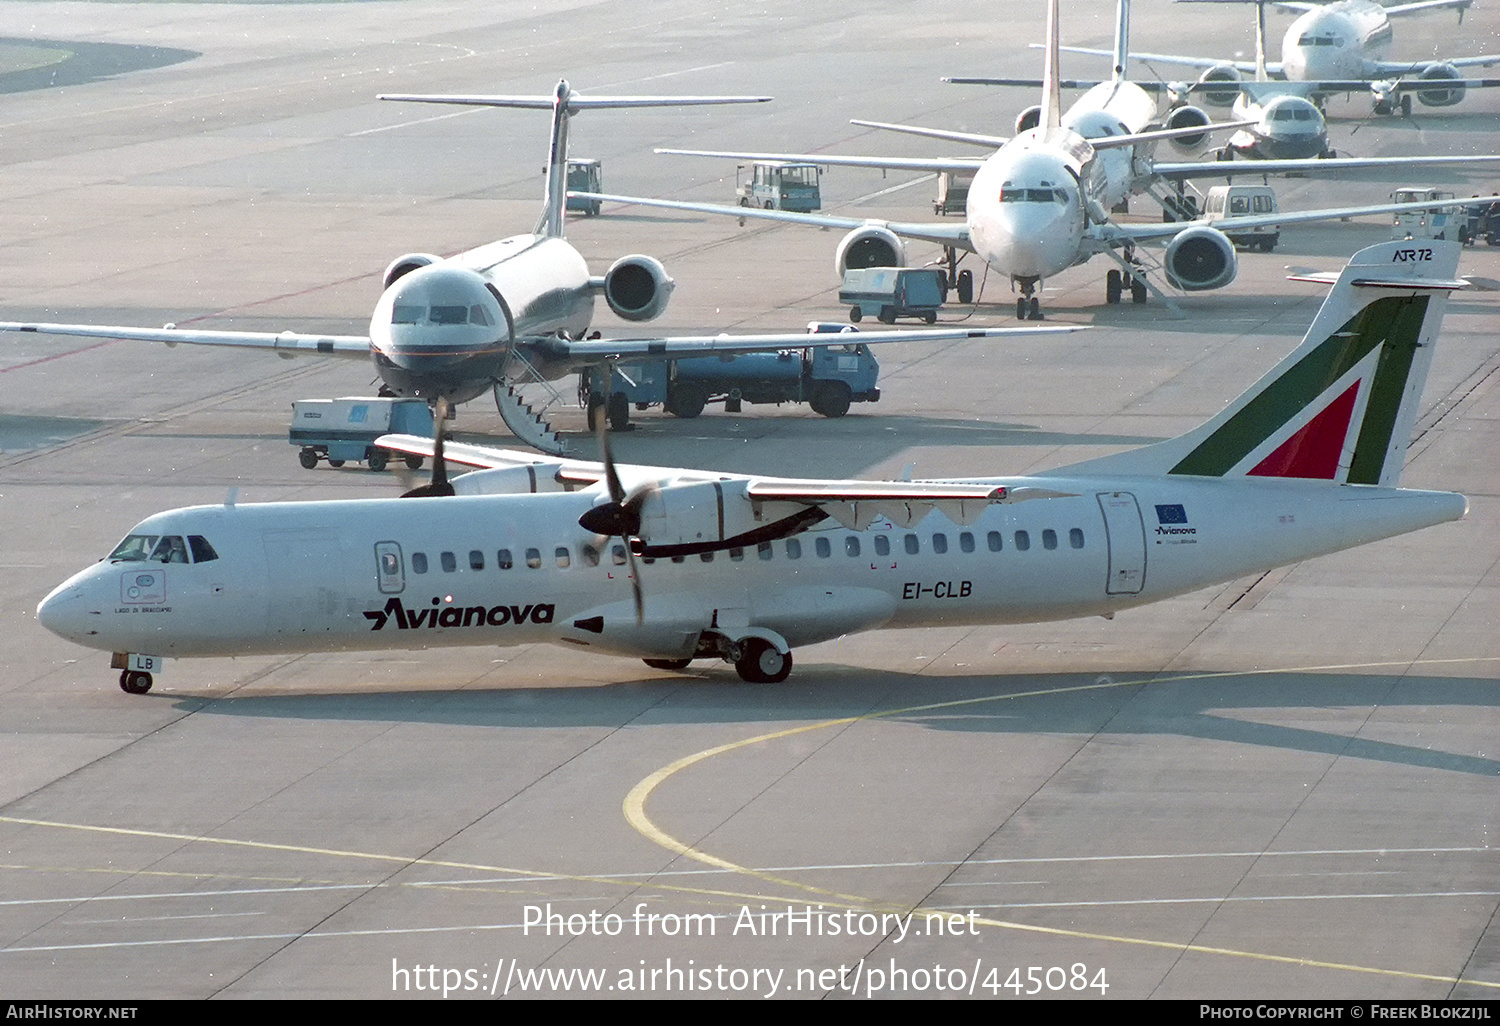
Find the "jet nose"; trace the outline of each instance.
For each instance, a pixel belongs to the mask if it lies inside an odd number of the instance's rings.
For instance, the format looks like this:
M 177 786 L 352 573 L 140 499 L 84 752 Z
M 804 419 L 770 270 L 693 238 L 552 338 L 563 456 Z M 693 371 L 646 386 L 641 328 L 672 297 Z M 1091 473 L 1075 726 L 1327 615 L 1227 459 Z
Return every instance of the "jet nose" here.
M 37 619 L 42 625 L 55 634 L 72 641 L 82 641 L 97 631 L 97 624 L 90 622 L 99 618 L 99 611 L 87 599 L 86 589 L 75 579 L 70 579 L 50 592 L 37 606 Z
M 1027 203 L 1023 204 L 1002 204 L 1000 218 L 1003 243 L 1013 265 L 1006 270 L 1014 276 L 1048 277 L 1070 266 L 1080 244 L 1074 218 L 1068 208 L 1055 203 Z
M 439 264 L 420 268 L 401 277 L 382 296 L 371 319 L 371 340 L 379 354 L 395 366 L 409 371 L 437 371 L 476 357 L 502 354 L 508 340 L 507 317 L 495 293 L 488 288 L 482 276 L 469 269 Z

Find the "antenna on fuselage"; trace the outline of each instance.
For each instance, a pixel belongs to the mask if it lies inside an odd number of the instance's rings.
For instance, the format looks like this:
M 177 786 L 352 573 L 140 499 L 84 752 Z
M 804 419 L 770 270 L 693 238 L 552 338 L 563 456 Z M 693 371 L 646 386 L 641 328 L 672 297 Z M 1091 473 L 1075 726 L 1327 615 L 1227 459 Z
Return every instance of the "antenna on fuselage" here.
M 553 117 L 549 148 L 543 211 L 534 233 L 546 237 L 563 237 L 565 219 L 568 123 L 571 116 L 584 109 L 713 105 L 769 102 L 770 96 L 615 96 L 585 97 L 574 93 L 566 80 L 560 80 L 552 96 L 419 95 L 411 94 L 381 94 L 378 99 L 385 100 L 531 109 L 552 109 Z

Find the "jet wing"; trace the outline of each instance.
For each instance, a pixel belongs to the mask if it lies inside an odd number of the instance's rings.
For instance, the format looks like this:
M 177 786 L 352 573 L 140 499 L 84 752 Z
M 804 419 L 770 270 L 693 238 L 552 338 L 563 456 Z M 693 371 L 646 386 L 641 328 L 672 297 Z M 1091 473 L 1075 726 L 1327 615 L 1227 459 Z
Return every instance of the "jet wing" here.
M 1307 80 L 1298 82 L 1305 94 L 1372 92 L 1378 87 L 1381 92 L 1389 93 L 1441 91 L 1451 89 L 1480 89 L 1500 86 L 1500 79 L 1432 79 L 1404 78 L 1400 76 L 1419 74 L 1426 65 L 1384 63 L 1378 66 L 1376 74 L 1369 79 L 1337 80 Z M 1500 61 L 1500 54 L 1487 57 L 1447 62 L 1456 66 L 1460 64 L 1482 64 L 1488 66 Z M 1390 76 L 1382 81 L 1381 76 Z
M 1112 223 L 1102 226 L 1101 238 L 1115 242 L 1134 242 L 1167 239 L 1189 228 L 1204 226 L 1227 232 L 1262 227 L 1294 224 L 1397 212 L 1454 208 L 1500 202 L 1500 196 L 1492 195 L 1459 200 L 1449 199 L 1408 203 L 1398 203 L 1223 218 L 1212 221 L 1205 219 L 1195 221 L 1161 224 L 1118 225 Z
M 929 128 L 909 125 L 887 123 L 858 119 L 851 119 L 851 124 L 884 130 L 974 145 L 979 145 L 997 149 L 1008 141 L 1007 137 Z M 689 152 L 679 151 L 658 150 L 657 152 Z
M 1064 333 L 1083 329 L 1075 324 L 1027 327 L 943 329 L 937 328 L 888 331 L 868 331 L 820 334 L 804 332 L 757 335 L 728 335 L 662 338 L 567 340 L 551 337 L 535 344 L 544 349 L 548 359 L 571 363 L 574 367 L 618 362 L 628 364 L 642 359 L 675 358 L 698 356 L 730 356 L 744 353 L 798 349 L 818 345 L 942 341 L 1036 334 Z
M 755 161 L 772 161 L 839 166 L 863 167 L 924 172 L 951 172 L 976 171 L 984 162 L 984 158 L 967 157 L 945 158 L 913 158 L 816 154 L 791 154 L 724 151 L 705 151 L 659 148 L 654 153 Z
M 1500 155 L 1476 156 L 1426 156 L 1371 158 L 1311 158 L 1278 160 L 1204 161 L 1173 163 L 1153 163 L 1152 172 L 1167 179 L 1183 179 L 1199 177 L 1232 177 L 1250 174 L 1329 174 L 1366 168 L 1421 167 L 1473 164 L 1492 164 L 1500 161 Z
M 1227 61 L 1219 59 L 1180 55 L 1157 54 L 1131 51 L 1129 55 L 1131 60 L 1172 64 L 1187 67 L 1206 69 L 1227 65 L 1244 74 L 1252 76 L 1256 75 L 1256 64 L 1252 61 Z M 1108 57 L 1113 58 L 1113 51 L 1093 48 L 1062 46 L 1061 51 Z M 1268 61 L 1266 65 L 1267 73 L 1277 77 L 1283 73 L 1281 63 Z M 1218 89 L 1232 87 L 1235 83 L 1213 83 Z
M 270 333 L 179 329 L 171 324 L 159 329 L 118 326 L 13 322 L 0 322 L 0 330 L 44 334 L 160 342 L 170 346 L 181 344 L 242 347 L 273 351 L 287 358 L 303 354 L 315 354 L 368 359 L 370 355 L 370 339 L 365 336 L 345 336 L 302 334 L 292 332 Z
M 569 197 L 655 207 L 741 218 L 752 218 L 818 227 L 851 230 L 869 225 L 884 227 L 899 236 L 967 251 L 973 250 L 966 225 L 950 223 L 895 222 L 878 219 L 855 218 L 713 204 L 643 198 L 569 191 Z

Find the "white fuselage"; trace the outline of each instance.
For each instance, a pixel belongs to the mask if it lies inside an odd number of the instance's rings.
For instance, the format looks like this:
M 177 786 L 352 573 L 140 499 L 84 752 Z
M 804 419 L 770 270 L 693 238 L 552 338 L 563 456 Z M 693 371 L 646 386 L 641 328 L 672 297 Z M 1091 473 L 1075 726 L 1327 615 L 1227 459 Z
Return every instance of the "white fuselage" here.
M 581 338 L 590 324 L 594 303 L 585 259 L 564 238 L 521 234 L 410 271 L 392 283 L 377 302 L 370 324 L 372 356 L 382 379 L 398 394 L 434 399 L 441 395 L 458 403 L 475 397 L 499 380 L 517 338 L 540 338 L 560 331 Z M 544 373 L 550 370 L 544 363 L 536 369 Z
M 1340 0 L 1335 3 L 1304 14 L 1293 22 L 1282 41 L 1282 70 L 1287 79 L 1301 81 L 1359 79 L 1369 77 L 1372 68 L 1385 58 L 1392 36 L 1392 29 L 1384 9 L 1372 0 Z
M 37 607 L 40 622 L 61 636 L 95 649 L 173 657 L 556 642 L 646 657 L 690 657 L 702 631 L 734 625 L 774 630 L 795 647 L 877 627 L 1031 622 L 1110 613 L 1266 569 L 1463 516 L 1463 496 L 1319 482 L 1180 477 L 1099 479 L 1037 478 L 993 482 L 1078 494 L 988 507 L 975 522 L 961 527 L 934 511 L 909 531 L 879 519 L 865 531 L 848 530 L 829 521 L 794 537 L 704 556 L 639 561 L 645 618 L 637 623 L 623 547 L 579 528 L 578 517 L 602 499 L 597 486 L 576 492 L 193 507 L 156 514 L 132 530 L 148 553 L 162 540 L 181 540 L 194 558 L 102 560 L 60 585 Z
M 1276 96 L 1270 88 L 1256 84 L 1241 92 L 1233 104 L 1233 115 L 1238 120 L 1255 120 L 1256 124 L 1247 129 L 1236 131 L 1230 140 L 1230 146 L 1246 156 L 1271 160 L 1318 158 L 1329 151 L 1326 120 L 1313 102 L 1302 96 L 1285 94 Z M 1258 100 L 1252 92 L 1265 94 Z
M 980 167 L 969 190 L 966 213 L 969 236 L 976 252 L 993 268 L 1016 281 L 1036 281 L 1050 276 L 1088 258 L 1083 242 L 1092 203 L 1105 212 L 1131 194 L 1135 147 L 1124 147 L 1095 151 L 1087 139 L 1139 133 L 1155 118 L 1155 101 L 1131 82 L 1113 82 L 1097 85 L 1077 101 L 1061 119 L 1062 128 L 1049 133 L 1041 126 L 1013 137 Z

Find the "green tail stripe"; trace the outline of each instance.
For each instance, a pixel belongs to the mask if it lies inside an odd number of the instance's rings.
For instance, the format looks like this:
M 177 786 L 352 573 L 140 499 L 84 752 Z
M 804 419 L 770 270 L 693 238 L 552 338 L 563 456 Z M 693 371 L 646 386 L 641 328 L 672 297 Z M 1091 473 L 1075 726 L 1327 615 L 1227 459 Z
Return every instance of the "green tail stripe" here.
M 1360 431 L 1356 462 L 1363 481 L 1371 472 L 1370 461 L 1374 461 L 1372 482 L 1377 478 L 1397 416 L 1429 299 L 1426 295 L 1411 297 L 1385 297 L 1375 300 L 1254 397 L 1172 468 L 1170 474 L 1222 477 L 1275 432 L 1300 415 L 1344 375 L 1376 348 L 1385 346 Z M 1369 445 L 1382 439 L 1386 441 L 1360 460 Z

